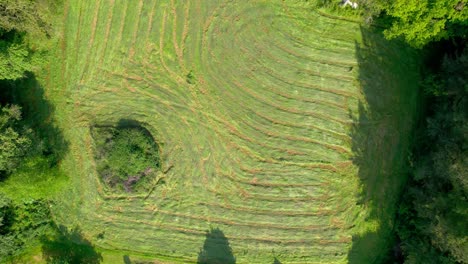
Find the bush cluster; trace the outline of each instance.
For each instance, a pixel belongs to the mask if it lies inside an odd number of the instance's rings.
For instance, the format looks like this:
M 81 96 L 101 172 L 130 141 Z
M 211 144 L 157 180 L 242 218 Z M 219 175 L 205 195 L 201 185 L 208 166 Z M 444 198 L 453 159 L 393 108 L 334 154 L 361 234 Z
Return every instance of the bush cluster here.
M 143 183 L 147 183 L 151 177 L 156 172 L 160 165 L 159 148 L 147 131 L 140 127 L 121 128 L 107 127 L 105 128 L 93 128 L 93 135 L 96 145 L 96 156 L 97 170 L 100 175 L 103 182 L 108 186 L 116 190 L 124 190 L 128 192 L 135 190 L 146 189 Z

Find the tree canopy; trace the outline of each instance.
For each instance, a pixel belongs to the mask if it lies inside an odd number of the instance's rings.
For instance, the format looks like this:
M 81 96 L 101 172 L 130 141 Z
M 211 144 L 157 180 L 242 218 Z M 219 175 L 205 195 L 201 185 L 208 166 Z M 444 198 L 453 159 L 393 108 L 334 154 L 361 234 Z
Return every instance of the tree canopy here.
M 430 113 L 421 132 L 421 140 L 415 153 L 415 169 L 411 180 L 403 197 L 399 215 L 400 220 L 397 231 L 402 241 L 402 247 L 406 257 L 406 263 L 468 263 L 468 222 L 466 221 L 468 214 L 467 194 L 468 190 L 467 168 L 468 162 L 468 135 L 467 105 L 468 81 L 467 77 L 468 67 L 468 46 L 463 54 L 454 58 L 445 57 L 441 66 L 441 70 L 430 75 L 425 83 L 426 91 L 432 94 Z
M 0 28 L 5 32 L 9 32 L 13 31 L 19 33 L 27 33 L 29 39 L 42 39 L 50 37 L 52 32 L 51 19 L 51 1 L 27 0 L 0 0 Z
M 21 109 L 17 106 L 7 106 L 0 109 L 0 173 L 8 174 L 15 169 L 19 161 L 31 143 L 31 139 L 27 135 L 31 133 L 29 129 L 19 126 L 19 122 L 21 119 Z
M 455 36 L 466 35 L 466 30 L 462 27 L 468 25 L 468 13 L 462 1 L 456 0 L 441 0 L 431 1 L 409 0 L 396 0 L 394 1 L 387 1 L 383 2 L 383 9 L 388 15 L 394 18 L 390 28 L 384 31 L 385 36 L 390 39 L 402 36 L 411 45 L 415 47 L 421 47 L 432 41 L 436 41 Z
M 51 13 L 57 3 L 52 4 L 52 1 L 26 0 L 0 0 L 0 80 L 14 80 L 24 77 L 25 72 L 33 71 L 40 66 L 41 62 L 42 53 L 46 48 L 48 40 L 53 35 L 51 21 Z

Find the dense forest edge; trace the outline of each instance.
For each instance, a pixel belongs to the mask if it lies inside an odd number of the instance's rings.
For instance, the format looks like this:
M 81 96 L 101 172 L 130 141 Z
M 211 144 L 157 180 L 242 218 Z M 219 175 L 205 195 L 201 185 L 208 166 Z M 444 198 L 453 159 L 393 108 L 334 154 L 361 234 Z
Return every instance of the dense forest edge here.
M 418 50 L 423 54 L 419 92 L 422 99 L 420 118 L 415 133 L 412 152 L 408 154 L 409 175 L 395 217 L 396 221 L 393 231 L 395 239 L 394 247 L 389 249 L 385 263 L 468 263 L 468 205 L 467 201 L 468 143 L 467 101 L 468 85 L 468 5 L 467 1 L 451 0 L 421 1 L 414 0 L 406 1 L 361 0 L 357 10 L 348 7 L 341 7 L 338 1 L 321 0 L 318 8 L 341 17 L 361 21 L 364 27 L 376 28 L 388 39 L 397 39 Z M 41 73 L 47 68 L 49 51 L 61 37 L 55 22 L 61 15 L 63 1 L 41 0 L 0 0 L 0 263 L 16 262 L 38 254 L 48 263 L 100 263 L 103 257 L 81 233 L 78 227 L 71 230 L 54 222 L 50 208 L 57 202 L 53 196 L 67 184 L 67 174 L 60 169 L 61 158 L 67 150 L 67 143 L 54 123 L 54 108 L 49 102 L 42 86 Z M 211 254 L 201 251 L 200 258 L 205 258 Z

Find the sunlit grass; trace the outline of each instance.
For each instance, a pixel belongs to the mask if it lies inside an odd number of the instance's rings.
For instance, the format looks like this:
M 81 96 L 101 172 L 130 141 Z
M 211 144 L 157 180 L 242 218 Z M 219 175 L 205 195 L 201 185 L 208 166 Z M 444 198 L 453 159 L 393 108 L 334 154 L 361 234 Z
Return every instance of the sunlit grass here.
M 52 160 L 51 162 L 52 157 L 36 156 L 38 157 L 31 157 L 24 160 L 16 171 L 5 180 L 0 183 L 0 192 L 2 192 L 15 201 L 25 201 L 35 199 L 42 199 L 53 198 L 58 193 L 66 189 L 68 177 L 56 166 L 51 168 Z

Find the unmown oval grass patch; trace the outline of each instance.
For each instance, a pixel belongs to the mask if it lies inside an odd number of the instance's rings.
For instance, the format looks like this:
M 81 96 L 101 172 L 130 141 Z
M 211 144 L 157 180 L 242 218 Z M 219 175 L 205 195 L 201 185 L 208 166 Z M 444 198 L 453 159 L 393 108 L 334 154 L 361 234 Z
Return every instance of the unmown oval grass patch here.
M 92 133 L 95 143 L 95 152 L 96 168 L 102 183 L 112 191 L 123 192 L 136 192 L 147 191 L 150 187 L 151 179 L 155 178 L 157 172 L 160 168 L 160 155 L 159 146 L 148 131 L 141 126 L 135 126 L 117 126 L 93 127 Z

